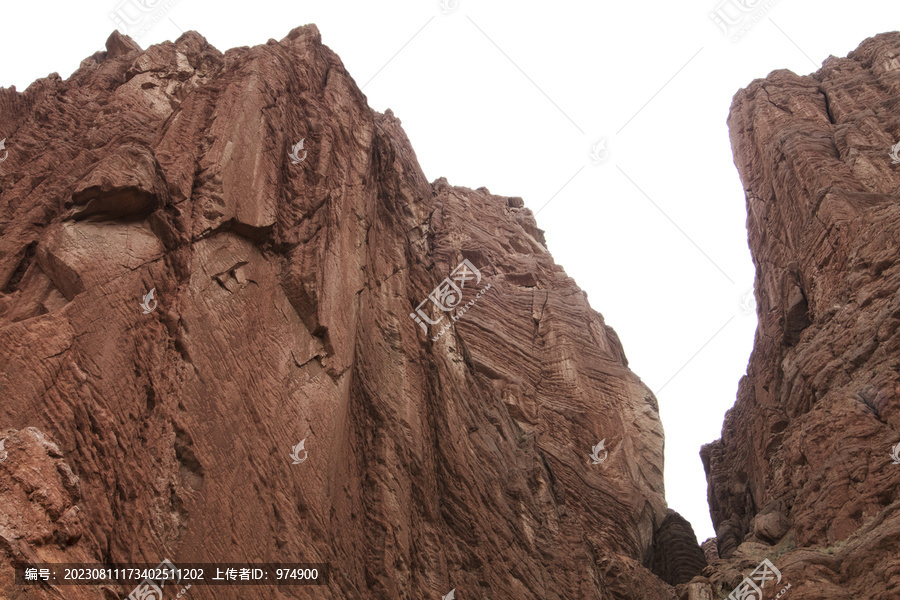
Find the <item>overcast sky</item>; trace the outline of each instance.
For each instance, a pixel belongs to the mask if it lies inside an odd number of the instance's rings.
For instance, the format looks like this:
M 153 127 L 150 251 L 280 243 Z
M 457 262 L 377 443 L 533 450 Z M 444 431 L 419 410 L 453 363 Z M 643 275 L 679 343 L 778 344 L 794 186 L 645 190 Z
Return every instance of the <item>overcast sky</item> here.
M 314 22 L 377 110 L 391 108 L 403 124 L 429 181 L 445 175 L 450 183 L 523 198 L 545 231 L 549 249 L 621 338 L 632 369 L 657 393 L 666 434 L 666 493 L 669 505 L 690 520 L 700 541 L 714 534 L 706 501 L 706 483 L 698 453 L 702 444 L 719 438 L 724 412 L 733 405 L 739 379 L 745 372 L 756 325 L 755 306 L 744 298 L 753 286 L 754 270 L 747 245 L 745 199 L 731 155 L 726 119 L 733 94 L 753 80 L 782 67 L 804 75 L 816 70 L 828 55 L 844 56 L 867 37 L 899 27 L 900 3 L 888 0 L 819 0 L 561 1 L 552 3 L 460 0 L 364 1 L 95 0 L 4 1 L 0 85 L 24 90 L 32 81 L 56 71 L 66 79 L 82 60 L 100 49 L 115 26 L 110 14 L 144 20 L 131 28 L 142 48 L 196 29 L 221 51 L 283 38 L 293 27 Z M 735 24 L 721 29 L 710 15 Z M 134 7 L 139 4 L 156 8 L 143 14 Z

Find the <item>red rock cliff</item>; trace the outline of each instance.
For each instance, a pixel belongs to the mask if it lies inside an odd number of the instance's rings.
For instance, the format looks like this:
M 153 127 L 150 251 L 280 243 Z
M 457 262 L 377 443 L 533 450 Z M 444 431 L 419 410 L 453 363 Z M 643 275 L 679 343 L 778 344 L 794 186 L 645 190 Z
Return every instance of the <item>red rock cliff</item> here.
M 66 81 L 51 75 L 22 92 L 0 89 L 0 131 L 9 153 L 0 168 L 0 430 L 8 457 L 0 463 L 0 595 L 12 598 L 115 598 L 127 595 L 129 587 L 24 588 L 11 583 L 12 566 L 29 562 L 329 562 L 332 577 L 325 587 L 192 588 L 191 598 L 438 598 L 452 590 L 465 599 L 671 599 L 676 591 L 648 569 L 677 584 L 701 567 L 684 523 L 667 517 L 663 488 L 663 433 L 654 396 L 630 370 L 617 337 L 546 250 L 543 235 L 521 200 L 426 180 L 396 117 L 375 112 L 313 25 L 263 45 L 220 53 L 195 32 L 145 50 L 116 33 Z M 465 260 L 478 271 L 462 290 L 467 311 L 441 312 L 428 297 Z M 425 329 L 409 316 L 424 301 L 423 315 L 442 322 Z M 596 465 L 588 454 L 603 439 Z
M 756 291 L 759 325 L 747 374 L 741 381 L 736 405 L 726 416 L 721 439 L 703 448 L 702 456 L 708 473 L 710 507 L 716 529 L 719 555 L 729 560 L 730 574 L 723 566 L 715 578 L 726 593 L 745 574 L 764 557 L 774 560 L 791 586 L 790 599 L 895 600 L 900 596 L 900 465 L 891 460 L 891 448 L 900 442 L 900 165 L 889 154 L 900 139 L 900 33 L 889 33 L 867 40 L 846 58 L 830 58 L 810 77 L 779 70 L 736 94 L 728 121 L 736 163 L 746 192 L 749 240 L 756 268 Z

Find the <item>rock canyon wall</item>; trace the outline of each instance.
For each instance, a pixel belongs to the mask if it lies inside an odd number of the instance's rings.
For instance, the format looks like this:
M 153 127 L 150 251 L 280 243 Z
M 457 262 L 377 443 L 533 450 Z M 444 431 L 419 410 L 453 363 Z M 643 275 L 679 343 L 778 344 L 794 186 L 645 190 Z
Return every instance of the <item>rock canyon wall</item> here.
M 688 524 L 666 508 L 663 486 L 663 433 L 655 397 L 629 368 L 618 338 L 547 251 L 542 232 L 522 200 L 426 180 L 397 117 L 375 112 L 313 25 L 261 46 L 218 52 L 195 32 L 145 50 L 117 32 L 66 81 L 51 75 L 22 92 L 0 88 L 0 132 L 9 153 L 0 168 L 0 426 L 7 457 L 0 464 L 0 596 L 7 598 L 124 598 L 134 586 L 25 586 L 14 583 L 13 568 L 32 563 L 327 563 L 331 569 L 326 586 L 192 587 L 190 598 L 438 599 L 454 589 L 457 599 L 668 599 L 706 563 Z
M 740 383 L 737 402 L 726 417 L 721 439 L 702 448 L 709 484 L 709 500 L 721 559 L 713 579 L 726 591 L 765 557 L 779 566 L 791 599 L 896 600 L 900 595 L 900 465 L 891 458 L 892 447 L 900 442 L 900 159 L 892 160 L 892 147 L 900 141 L 900 32 L 869 38 L 845 58 L 829 57 L 818 72 L 806 77 L 779 70 L 736 94 L 728 121 L 736 165 L 746 192 L 748 236 L 756 270 L 756 293 L 759 324 L 747 374 Z
M 322 563 L 330 568 L 323 586 L 193 586 L 188 598 L 406 599 L 421 598 L 578 600 L 710 600 L 727 597 L 765 558 L 779 571 L 763 598 L 889 600 L 900 598 L 900 467 L 889 454 L 900 439 L 900 163 L 887 154 L 900 139 L 900 33 L 880 35 L 807 77 L 779 70 L 736 94 L 729 119 L 735 161 L 746 191 L 749 241 L 755 263 L 759 326 L 751 360 L 719 439 L 701 449 L 716 537 L 699 548 L 689 523 L 666 506 L 663 485 L 663 434 L 656 399 L 629 367 L 617 336 L 548 252 L 542 232 L 521 199 L 426 180 L 397 117 L 376 112 L 312 25 L 260 46 L 219 52 L 195 32 L 145 50 L 117 32 L 66 81 L 53 74 L 24 90 L 0 89 L 0 138 L 7 142 L 0 168 L 0 599 L 124 599 L 135 582 L 76 586 L 22 585 L 12 571 L 31 563 Z

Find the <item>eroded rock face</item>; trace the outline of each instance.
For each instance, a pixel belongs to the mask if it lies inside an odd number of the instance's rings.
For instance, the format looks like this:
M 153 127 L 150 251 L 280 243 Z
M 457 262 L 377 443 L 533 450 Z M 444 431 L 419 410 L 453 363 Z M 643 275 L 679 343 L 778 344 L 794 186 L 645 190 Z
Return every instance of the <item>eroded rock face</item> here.
M 815 75 L 803 77 L 779 70 L 736 94 L 728 121 L 737 166 L 747 194 L 749 244 L 757 267 L 756 294 L 759 322 L 753 353 L 734 408 L 727 414 L 721 438 L 701 451 L 708 476 L 710 506 L 722 559 L 744 560 L 744 575 L 764 557 L 774 558 L 791 586 L 790 598 L 885 599 L 899 598 L 900 465 L 892 464 L 890 450 L 900 439 L 900 168 L 889 154 L 900 138 L 900 34 L 892 32 L 867 40 L 846 58 L 829 58 Z M 741 580 L 736 573 L 726 584 Z
M 144 51 L 117 33 L 66 82 L 51 76 L 20 92 L 0 89 L 0 131 L 11 154 L 0 170 L 0 426 L 11 430 L 9 459 L 0 464 L 0 492 L 15 500 L 0 504 L 1 571 L 33 558 L 74 562 L 326 562 L 333 571 L 328 586 L 290 588 L 295 598 L 438 598 L 455 588 L 459 598 L 672 599 L 676 590 L 650 572 L 651 555 L 668 552 L 666 537 L 656 535 L 668 514 L 663 492 L 663 432 L 652 392 L 629 369 L 618 337 L 546 250 L 542 233 L 521 200 L 426 180 L 396 117 L 375 112 L 312 25 L 265 45 L 220 53 L 194 32 Z M 456 311 L 444 312 L 427 298 L 466 260 L 471 267 Z M 48 501 L 30 498 L 19 489 L 30 465 L 47 476 Z M 69 587 L 66 598 L 123 597 L 130 590 Z M 191 598 L 244 598 L 247 588 L 196 588 Z M 44 456 L 23 437 L 30 426 L 55 444 Z M 679 566 L 680 550 L 664 568 L 682 578 L 695 566 Z M 285 597 L 273 587 L 253 589 L 256 598 Z M 306 153 L 298 163 L 287 154 L 302 138 Z M 302 439 L 305 453 L 298 465 L 289 455 Z M 27 598 L 53 598 L 51 591 L 29 588 Z M 601 439 L 606 447 L 596 461 L 588 455 Z M 0 595 L 20 594 L 5 578 Z M 49 476 L 54 464 L 73 477 Z M 438 300 L 452 306 L 458 298 L 441 294 Z
M 18 431 L 5 431 L 1 437 L 3 449 L 0 453 L 0 469 L 4 469 L 6 482 L 11 483 L 0 488 L 0 501 L 4 507 L 3 535 L 0 539 L 5 551 L 35 561 L 52 559 L 63 554 L 57 546 L 72 546 L 84 534 L 79 519 L 79 480 L 63 457 L 58 447 L 41 431 L 33 427 Z
M 707 566 L 707 559 L 704 552 L 698 544 L 693 529 L 688 521 L 670 508 L 666 516 L 654 537 L 654 544 L 651 562 L 651 569 L 665 581 L 671 585 L 688 583 Z

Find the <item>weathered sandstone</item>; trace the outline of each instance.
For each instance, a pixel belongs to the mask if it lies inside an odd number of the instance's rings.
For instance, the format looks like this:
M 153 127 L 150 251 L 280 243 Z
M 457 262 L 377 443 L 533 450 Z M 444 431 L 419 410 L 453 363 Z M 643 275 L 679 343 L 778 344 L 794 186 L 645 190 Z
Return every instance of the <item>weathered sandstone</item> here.
M 14 586 L 11 567 L 29 562 L 324 562 L 332 567 L 327 587 L 192 587 L 190 598 L 438 598 L 455 588 L 457 599 L 674 599 L 677 591 L 650 570 L 675 584 L 696 575 L 704 561 L 688 524 L 668 513 L 663 490 L 663 433 L 654 394 L 629 370 L 619 339 L 547 251 L 542 232 L 522 200 L 426 180 L 397 117 L 375 112 L 313 25 L 263 45 L 220 53 L 195 32 L 145 50 L 116 33 L 66 81 L 51 75 L 23 92 L 0 88 L 0 136 L 8 139 L 9 158 L 0 165 L 0 426 L 9 456 L 0 465 L 0 597 L 58 598 L 53 589 Z M 428 318 L 443 321 L 425 331 L 409 316 L 464 259 L 481 272 L 465 289 L 456 322 L 427 302 Z M 68 599 L 125 597 L 129 587 L 77 587 L 59 592 Z M 607 448 L 596 465 L 588 454 L 601 439 Z M 305 153 L 298 163 L 288 155 L 301 139 Z M 302 463 L 289 456 L 302 439 Z
M 900 138 L 900 33 L 888 33 L 867 40 L 846 58 L 828 58 L 820 71 L 808 77 L 778 70 L 736 94 L 728 121 L 736 164 L 746 192 L 749 242 L 756 268 L 756 295 L 759 324 L 747 374 L 741 381 L 736 404 L 726 417 L 721 439 L 704 447 L 702 454 L 708 475 L 710 507 L 722 561 L 713 580 L 727 592 L 763 558 L 771 558 L 791 585 L 789 599 L 892 600 L 900 597 L 900 466 L 892 462 L 890 450 L 900 439 L 900 167 L 889 154 Z

